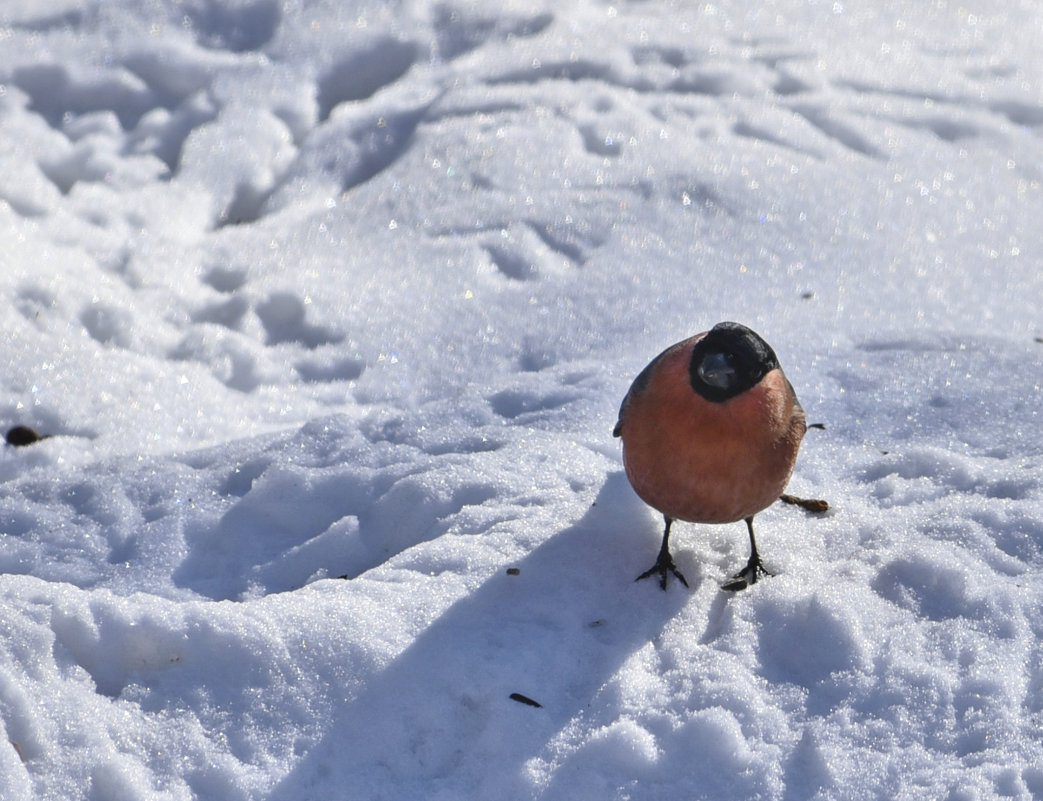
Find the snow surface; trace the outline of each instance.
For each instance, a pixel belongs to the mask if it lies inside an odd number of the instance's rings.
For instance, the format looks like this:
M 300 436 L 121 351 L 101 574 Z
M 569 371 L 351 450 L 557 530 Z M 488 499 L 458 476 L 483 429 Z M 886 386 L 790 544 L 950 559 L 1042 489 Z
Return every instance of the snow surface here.
M 1033 0 L 740 2 L 207 0 L 5 0 L 0 5 L 0 278 L 3 361 L 0 425 L 28 425 L 48 439 L 0 451 L 0 791 L 3 799 L 243 799 L 938 799 L 1043 798 L 1043 316 L 1043 88 L 1043 11 Z M 675 527 L 675 556 L 693 589 L 632 580 L 655 556 L 662 522 L 629 489 L 611 427 L 631 377 L 664 346 L 728 318 L 753 326 L 774 346 L 812 421 L 790 490 L 833 504 L 825 517 L 778 505 L 758 516 L 759 543 L 774 577 L 735 595 L 719 586 L 747 557 L 743 525 Z

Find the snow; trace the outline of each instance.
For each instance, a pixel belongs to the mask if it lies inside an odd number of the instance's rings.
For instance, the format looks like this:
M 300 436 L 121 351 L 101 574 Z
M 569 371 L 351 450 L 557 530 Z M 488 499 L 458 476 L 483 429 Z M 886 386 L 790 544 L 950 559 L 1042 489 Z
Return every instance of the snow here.
M 3 361 L 0 426 L 28 425 L 46 439 L 0 449 L 0 788 L 3 799 L 723 799 L 1043 798 L 1043 437 L 1041 431 L 1043 150 L 1043 14 L 1032 2 L 738 2 L 198 0 L 9 0 L 0 7 L 0 278 Z M 611 429 L 630 380 L 662 348 L 722 320 L 741 320 L 771 342 L 812 421 L 789 491 L 831 502 L 825 516 L 778 504 L 758 516 L 758 542 L 772 577 L 734 595 L 719 586 L 746 558 L 744 526 L 675 526 L 674 554 L 692 589 L 632 580 L 655 556 L 662 521 L 631 492 Z

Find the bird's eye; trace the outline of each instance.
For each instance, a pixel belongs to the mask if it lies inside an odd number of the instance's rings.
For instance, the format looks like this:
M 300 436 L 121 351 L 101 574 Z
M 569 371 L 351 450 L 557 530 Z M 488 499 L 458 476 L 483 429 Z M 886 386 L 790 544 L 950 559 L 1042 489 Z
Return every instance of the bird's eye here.
M 736 372 L 728 353 L 715 352 L 706 355 L 700 363 L 697 369 L 698 375 L 707 385 L 717 388 L 726 390 L 731 388 L 735 385 L 737 378 Z

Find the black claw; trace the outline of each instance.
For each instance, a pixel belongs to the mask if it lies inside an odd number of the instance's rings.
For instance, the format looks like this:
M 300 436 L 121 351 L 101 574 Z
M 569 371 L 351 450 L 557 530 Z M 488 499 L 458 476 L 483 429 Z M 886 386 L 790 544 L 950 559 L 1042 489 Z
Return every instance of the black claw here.
M 634 580 L 639 581 L 657 574 L 660 578 L 659 584 L 662 590 L 667 590 L 668 575 L 673 574 L 685 587 L 689 587 L 688 583 L 684 576 L 677 568 L 669 551 L 669 535 L 673 520 L 664 515 L 665 527 L 659 555 L 654 565 Z
M 655 564 L 648 570 L 644 572 L 635 579 L 636 582 L 650 577 L 657 574 L 660 578 L 659 584 L 662 590 L 667 590 L 668 576 L 671 574 L 677 578 L 685 587 L 689 587 L 688 583 L 685 577 L 676 567 L 669 553 L 665 554 L 661 553 Z
M 738 573 L 733 576 L 731 580 L 721 587 L 727 591 L 740 591 L 757 582 L 760 578 L 773 575 L 763 567 L 757 548 L 753 528 L 753 516 L 745 520 L 748 530 L 751 546 L 751 555 L 745 567 Z
M 757 582 L 760 578 L 774 575 L 765 569 L 761 563 L 759 558 L 751 558 L 745 567 L 739 572 L 733 576 L 731 580 L 722 586 L 722 589 L 729 591 L 740 591 Z

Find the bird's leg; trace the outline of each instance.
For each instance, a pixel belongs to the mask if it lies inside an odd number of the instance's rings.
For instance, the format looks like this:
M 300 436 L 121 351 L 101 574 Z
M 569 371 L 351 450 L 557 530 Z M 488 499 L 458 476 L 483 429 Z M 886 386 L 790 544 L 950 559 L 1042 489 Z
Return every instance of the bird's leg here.
M 731 591 L 741 590 L 755 583 L 760 577 L 773 575 L 763 567 L 756 544 L 753 526 L 753 517 L 751 516 L 745 519 L 748 529 L 751 547 L 751 554 L 746 566 L 727 583 L 723 585 L 723 589 Z
M 656 562 L 651 568 L 640 575 L 634 581 L 638 581 L 657 574 L 660 578 L 659 584 L 662 590 L 666 590 L 668 577 L 671 573 L 687 587 L 688 583 L 682 573 L 676 567 L 671 556 L 668 543 L 670 530 L 673 520 L 664 515 L 665 525 L 660 551 Z

